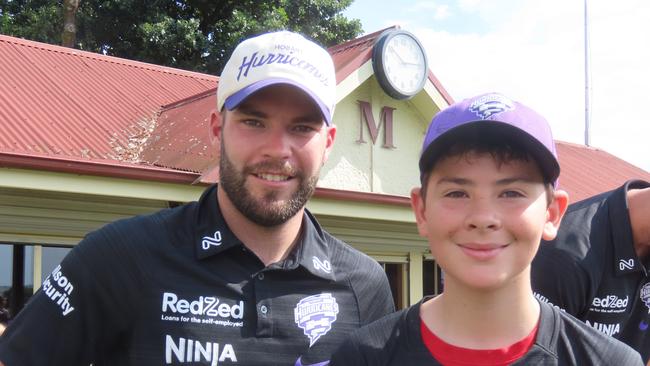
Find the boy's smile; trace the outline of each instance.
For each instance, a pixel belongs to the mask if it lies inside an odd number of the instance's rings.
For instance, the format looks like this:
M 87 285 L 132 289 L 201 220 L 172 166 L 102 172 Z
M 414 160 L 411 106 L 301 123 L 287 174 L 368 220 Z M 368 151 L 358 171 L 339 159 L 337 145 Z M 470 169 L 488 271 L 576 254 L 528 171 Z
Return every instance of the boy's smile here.
M 413 190 L 412 198 L 420 234 L 428 238 L 433 256 L 445 272 L 445 282 L 454 281 L 459 285 L 485 289 L 499 287 L 517 278 L 527 279 L 530 264 L 542 237 L 552 234 L 550 221 L 553 217 L 553 204 L 547 208 L 546 190 L 540 170 L 534 161 L 515 160 L 499 163 L 489 154 L 470 153 L 464 155 L 444 158 L 437 162 L 427 182 L 426 197 L 421 197 L 421 190 Z

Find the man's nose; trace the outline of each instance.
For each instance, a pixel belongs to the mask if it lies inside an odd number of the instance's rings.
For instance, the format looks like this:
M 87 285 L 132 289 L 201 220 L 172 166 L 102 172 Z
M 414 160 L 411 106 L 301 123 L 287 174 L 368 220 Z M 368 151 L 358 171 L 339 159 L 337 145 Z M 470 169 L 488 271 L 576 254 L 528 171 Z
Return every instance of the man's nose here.
M 262 149 L 262 153 L 266 156 L 277 159 L 285 159 L 289 157 L 291 153 L 291 140 L 289 134 L 285 130 L 281 129 L 271 129 L 264 138 L 263 144 L 260 148 Z

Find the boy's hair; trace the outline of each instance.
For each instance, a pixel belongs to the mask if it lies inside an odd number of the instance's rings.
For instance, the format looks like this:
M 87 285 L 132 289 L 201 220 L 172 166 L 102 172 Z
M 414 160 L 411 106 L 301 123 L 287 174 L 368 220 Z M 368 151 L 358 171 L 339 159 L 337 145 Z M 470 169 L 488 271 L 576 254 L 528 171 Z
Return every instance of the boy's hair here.
M 419 163 L 422 187 L 425 188 L 430 173 L 437 162 L 445 157 L 466 155 L 471 152 L 491 154 L 499 164 L 515 160 L 527 160 L 532 158 L 539 167 L 546 184 L 555 188 L 560 171 L 555 145 L 549 124 L 543 117 L 533 110 L 500 94 L 488 93 L 464 100 L 452 105 L 436 114 L 426 132 Z
M 426 198 L 426 187 L 431 173 L 435 168 L 438 162 L 447 158 L 468 158 L 470 154 L 489 154 L 499 166 L 514 161 L 534 161 L 541 172 L 540 164 L 531 154 L 528 150 L 526 145 L 523 141 L 515 139 L 504 139 L 503 135 L 497 130 L 489 128 L 475 128 L 468 131 L 461 137 L 454 140 L 448 139 L 442 143 L 435 158 L 429 161 L 430 167 L 428 171 L 422 172 L 421 177 L 421 184 L 422 196 Z M 546 190 L 547 202 L 549 205 L 553 197 L 554 187 L 554 181 L 549 177 L 544 177 L 544 183 Z

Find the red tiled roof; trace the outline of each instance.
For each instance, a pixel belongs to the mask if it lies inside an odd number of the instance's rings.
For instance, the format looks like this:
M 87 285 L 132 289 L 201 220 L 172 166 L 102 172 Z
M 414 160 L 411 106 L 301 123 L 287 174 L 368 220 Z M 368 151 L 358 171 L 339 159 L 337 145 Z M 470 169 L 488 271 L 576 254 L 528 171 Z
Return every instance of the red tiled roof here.
M 216 89 L 211 89 L 200 94 L 163 107 L 155 127 L 151 132 L 141 154 L 141 160 L 146 163 L 162 167 L 200 173 L 207 169 L 211 163 L 217 162 L 218 150 L 211 146 L 208 134 L 211 112 L 216 109 Z
M 361 37 L 329 48 L 328 51 L 332 56 L 336 69 L 336 75 L 337 83 L 339 83 L 365 63 L 372 58 L 372 52 L 375 41 L 380 34 L 389 29 L 396 29 L 396 27 L 390 27 Z
M 85 160 L 90 159 L 113 161 L 134 161 L 139 145 L 139 139 L 145 138 L 148 130 L 154 124 L 161 106 L 215 87 L 218 77 L 122 59 L 0 35 L 0 53 L 1 57 L 0 80 L 0 119 L 3 128 L 0 137 L 0 152 Z
M 193 182 L 203 171 L 210 171 L 204 182 L 214 181 L 219 173 L 214 169 L 219 148 L 211 146 L 207 133 L 210 113 L 214 107 L 214 96 L 218 81 L 217 77 L 101 55 L 0 35 L 0 127 L 0 166 L 6 166 L 131 178 L 143 178 L 174 182 Z M 557 142 L 562 169 L 559 185 L 570 192 L 573 201 L 620 186 L 627 179 L 636 178 L 650 180 L 649 173 L 601 150 L 568 143 Z M 328 49 L 334 58 L 338 81 L 342 80 L 370 59 L 373 42 L 382 30 Z M 429 77 L 447 100 L 452 101 L 431 72 Z
M 561 167 L 561 174 L 559 180 L 559 187 L 569 192 L 570 202 L 576 202 L 599 193 L 614 189 L 620 186 L 629 179 L 642 179 L 650 182 L 650 173 L 600 149 L 566 142 L 557 142 L 558 154 Z

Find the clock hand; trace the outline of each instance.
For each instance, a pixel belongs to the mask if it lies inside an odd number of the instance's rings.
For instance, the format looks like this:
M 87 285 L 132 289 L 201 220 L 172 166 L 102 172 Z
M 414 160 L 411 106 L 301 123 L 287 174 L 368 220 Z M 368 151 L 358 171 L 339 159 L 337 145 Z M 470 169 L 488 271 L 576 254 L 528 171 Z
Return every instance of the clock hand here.
M 389 45 L 388 49 L 393 52 L 400 61 L 400 63 L 404 64 L 405 62 L 403 58 L 401 56 L 399 52 L 391 45 Z

